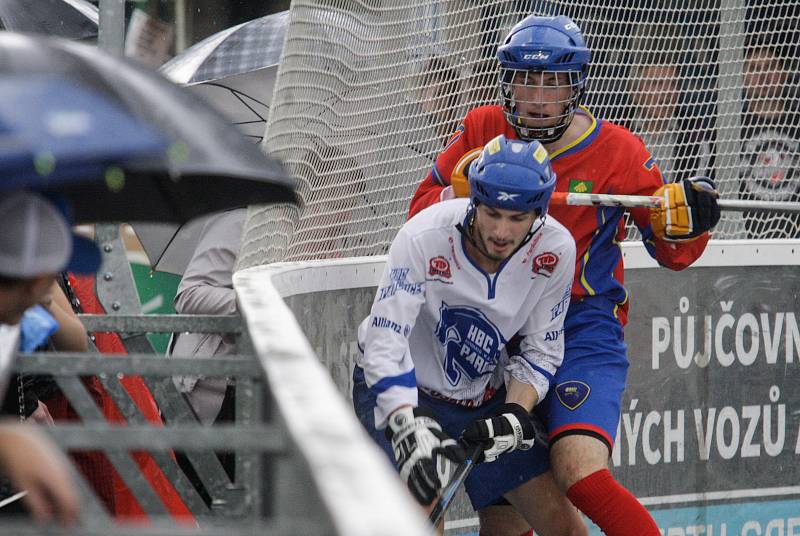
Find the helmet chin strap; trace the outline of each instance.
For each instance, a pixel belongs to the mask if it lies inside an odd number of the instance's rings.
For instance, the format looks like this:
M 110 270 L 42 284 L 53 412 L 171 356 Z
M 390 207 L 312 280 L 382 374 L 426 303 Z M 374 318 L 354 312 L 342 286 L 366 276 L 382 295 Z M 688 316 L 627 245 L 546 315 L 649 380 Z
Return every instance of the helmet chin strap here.
M 473 236 L 474 231 L 475 211 L 476 205 L 472 204 L 468 210 L 470 214 L 469 219 L 468 227 L 465 228 L 461 223 L 456 224 L 456 229 L 483 255 L 490 260 L 494 260 L 490 254 L 480 245 L 476 241 Z M 525 237 L 521 242 L 506 258 L 507 259 L 514 255 L 527 244 L 528 244 L 535 234 L 543 227 L 545 220 L 544 215 L 537 218 L 539 225 L 534 228 L 535 222 Z

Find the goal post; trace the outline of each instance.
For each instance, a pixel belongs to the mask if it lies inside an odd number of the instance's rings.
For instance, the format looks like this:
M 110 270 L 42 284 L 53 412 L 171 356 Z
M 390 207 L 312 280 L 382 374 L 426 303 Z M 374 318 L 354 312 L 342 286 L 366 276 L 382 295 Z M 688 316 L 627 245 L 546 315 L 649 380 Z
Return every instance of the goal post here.
M 384 254 L 397 229 L 405 220 L 411 195 L 466 112 L 477 105 L 497 102 L 495 49 L 512 25 L 531 13 L 568 15 L 579 24 L 593 53 L 586 104 L 600 118 L 623 124 L 644 139 L 668 180 L 696 174 L 712 175 L 725 199 L 783 202 L 800 201 L 800 169 L 797 30 L 800 25 L 800 1 L 686 0 L 609 2 L 565 0 L 412 0 L 294 0 L 263 148 L 281 160 L 298 183 L 302 207 L 250 207 L 238 266 L 244 267 L 283 261 Z M 717 239 L 798 237 L 798 215 L 725 213 L 714 234 Z M 628 239 L 638 237 L 635 229 L 629 228 Z

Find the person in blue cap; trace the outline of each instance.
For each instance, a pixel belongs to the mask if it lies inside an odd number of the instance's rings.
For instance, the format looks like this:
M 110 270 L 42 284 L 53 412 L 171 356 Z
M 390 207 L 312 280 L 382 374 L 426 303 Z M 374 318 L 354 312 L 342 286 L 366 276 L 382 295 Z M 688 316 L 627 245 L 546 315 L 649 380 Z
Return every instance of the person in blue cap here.
M 0 194 L 0 212 L 3 216 L 3 224 L 0 228 L 0 329 L 4 336 L 0 338 L 0 353 L 6 354 L 17 350 L 19 326 L 27 311 L 46 301 L 53 288 L 57 274 L 65 270 L 81 273 L 94 273 L 99 266 L 100 254 L 94 243 L 73 233 L 64 207 L 40 194 L 25 190 Z M 79 502 L 63 454 L 32 426 L 15 423 L 0 423 L 0 464 L 18 488 L 26 492 L 24 499 L 32 515 L 38 520 L 47 521 L 56 516 L 64 525 L 74 523 L 78 516 Z M 37 321 L 24 329 L 26 337 L 36 339 L 43 333 L 52 333 L 52 326 L 58 323 L 43 310 Z
M 18 191 L 8 194 L 0 194 L 0 212 L 3 216 L 3 224 L 0 228 L 0 324 L 18 324 L 26 311 L 42 301 L 50 291 L 58 273 L 65 271 L 88 274 L 94 273 L 99 266 L 100 255 L 94 242 L 73 233 L 63 208 L 42 195 L 25 191 Z

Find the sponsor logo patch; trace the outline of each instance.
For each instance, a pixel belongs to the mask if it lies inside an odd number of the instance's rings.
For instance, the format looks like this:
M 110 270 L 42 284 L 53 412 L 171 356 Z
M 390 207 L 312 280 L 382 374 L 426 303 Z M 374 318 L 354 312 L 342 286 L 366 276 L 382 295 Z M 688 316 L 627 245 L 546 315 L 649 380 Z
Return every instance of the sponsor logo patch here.
M 416 283 L 408 282 L 406 278 L 410 269 L 408 268 L 395 268 L 390 270 L 390 277 L 391 283 L 387 286 L 380 288 L 379 291 L 378 302 L 393 296 L 399 291 L 403 291 L 411 295 L 416 295 L 421 293 L 424 287 L 424 282 Z
M 646 170 L 650 171 L 654 170 L 653 169 L 656 165 L 654 158 L 650 157 L 643 165 L 643 166 Z
M 546 60 L 551 56 L 549 52 L 541 50 L 527 53 L 523 54 L 523 60 Z
M 401 326 L 397 323 L 387 318 L 383 317 L 373 317 L 372 322 L 372 326 L 380 328 L 386 328 L 390 329 L 399 335 L 401 332 Z
M 551 308 L 551 320 L 553 320 L 563 313 L 566 309 L 571 296 L 571 285 L 568 285 L 566 288 L 561 300 L 561 301 Z
M 571 380 L 557 385 L 556 390 L 557 397 L 561 404 L 570 410 L 575 410 L 587 400 L 591 391 L 591 387 L 587 384 L 583 382 L 575 380 Z
M 549 252 L 545 252 L 534 257 L 532 264 L 532 269 L 535 274 L 542 275 L 549 278 L 555 270 L 559 261 L 559 257 L 555 253 Z
M 561 330 L 555 330 L 546 332 L 544 340 L 552 342 L 557 341 L 563 329 Z
M 500 150 L 500 140 L 499 142 L 500 135 L 490 141 L 485 147 L 485 149 L 489 155 L 497 154 Z
M 539 145 L 539 146 L 534 153 L 533 156 L 536 161 L 541 164 L 544 163 L 544 162 L 547 157 L 547 152 L 545 148 L 543 146 Z
M 500 201 L 514 201 L 514 199 L 518 197 L 520 194 L 510 193 L 502 191 L 499 191 L 497 196 L 497 200 Z
M 449 262 L 444 256 L 437 256 L 429 259 L 429 275 L 441 277 L 447 279 L 451 278 L 452 275 Z
M 571 193 L 591 193 L 593 188 L 593 182 L 584 180 L 572 179 L 569 183 L 568 191 Z

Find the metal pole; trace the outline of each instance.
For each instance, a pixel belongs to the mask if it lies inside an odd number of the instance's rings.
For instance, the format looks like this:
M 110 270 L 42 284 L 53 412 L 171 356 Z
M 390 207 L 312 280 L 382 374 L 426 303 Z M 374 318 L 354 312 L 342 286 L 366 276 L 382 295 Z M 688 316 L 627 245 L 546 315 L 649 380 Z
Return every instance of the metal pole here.
M 125 0 L 99 0 L 99 13 L 98 46 L 99 48 L 113 54 L 121 56 L 124 54 L 125 24 Z
M 175 39 L 175 53 L 178 54 L 184 50 L 189 46 L 189 35 L 187 21 L 187 15 L 190 2 L 187 5 L 187 0 L 175 0 L 174 11 Z
M 739 157 L 741 150 L 741 117 L 742 109 L 741 94 L 743 83 L 743 59 L 746 6 L 744 0 L 722 0 L 719 11 L 719 46 L 717 86 L 717 108 L 716 177 L 721 195 L 726 198 L 738 196 L 739 180 Z M 729 215 L 719 225 L 736 237 L 741 237 L 744 231 L 742 217 Z

